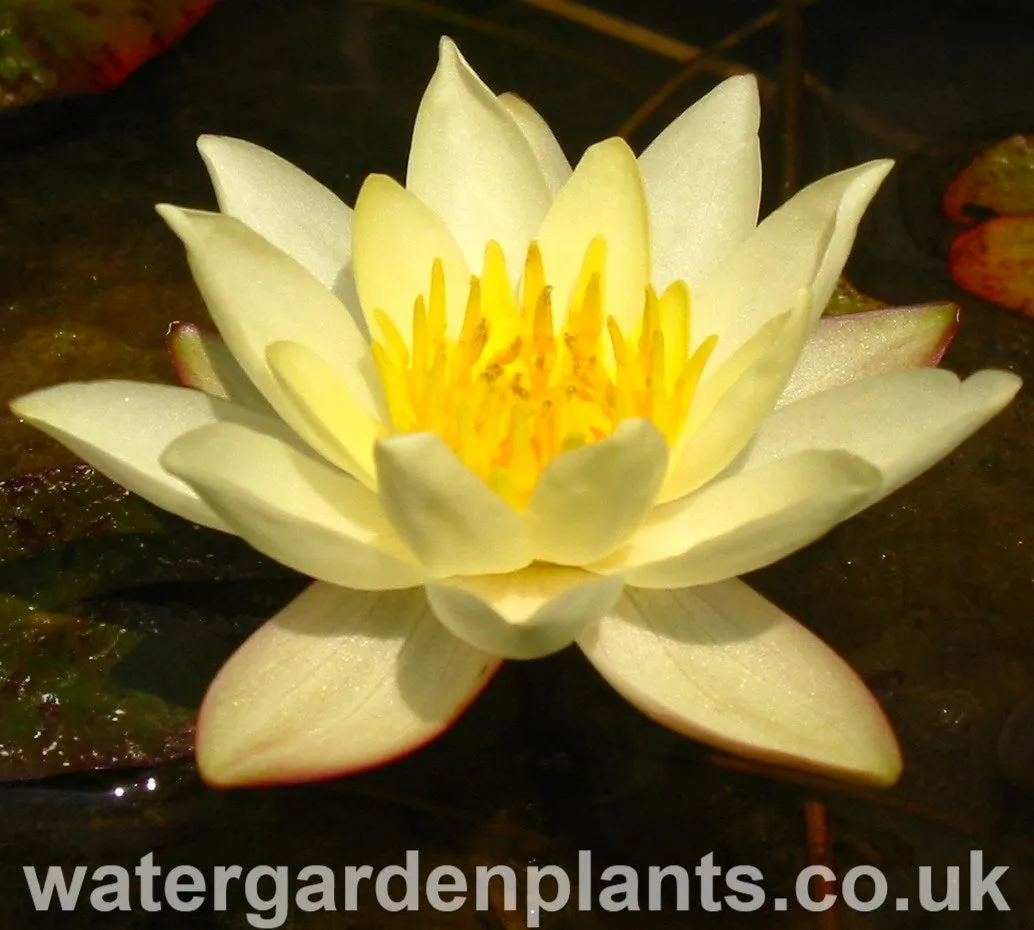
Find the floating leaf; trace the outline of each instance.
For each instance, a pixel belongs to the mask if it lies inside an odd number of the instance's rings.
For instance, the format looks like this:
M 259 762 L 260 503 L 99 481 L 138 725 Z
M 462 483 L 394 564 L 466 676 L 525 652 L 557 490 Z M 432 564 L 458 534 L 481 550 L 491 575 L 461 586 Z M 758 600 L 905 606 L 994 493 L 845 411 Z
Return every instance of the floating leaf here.
M 1034 135 L 1015 135 L 985 149 L 961 172 L 952 180 L 943 197 L 943 208 L 952 219 L 961 223 L 970 223 L 990 213 L 1001 215 L 1009 215 L 1034 213 Z
M 298 589 L 300 579 L 260 556 L 236 538 L 201 528 L 158 511 L 82 465 L 0 482 L 0 636 L 0 780 L 32 778 L 66 772 L 155 763 L 190 753 L 195 709 L 212 674 L 255 625 L 276 610 Z
M 1019 310 L 1029 316 L 1034 316 L 1034 216 L 1002 216 L 980 224 L 959 234 L 952 243 L 949 258 L 949 267 L 952 276 L 957 283 L 971 293 L 1009 308 Z
M 53 96 L 104 91 L 119 84 L 134 69 L 173 43 L 206 12 L 215 0 L 16 0 L 0 4 L 0 112 Z

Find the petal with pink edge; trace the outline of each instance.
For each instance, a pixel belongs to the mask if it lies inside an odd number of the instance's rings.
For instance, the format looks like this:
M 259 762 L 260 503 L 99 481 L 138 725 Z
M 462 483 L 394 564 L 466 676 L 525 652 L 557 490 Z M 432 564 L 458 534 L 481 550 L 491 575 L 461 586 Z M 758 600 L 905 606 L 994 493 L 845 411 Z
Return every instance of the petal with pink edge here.
M 387 763 L 426 744 L 448 728 L 490 680 L 501 660 L 475 649 L 453 636 L 436 620 L 421 589 L 374 593 L 315 583 L 251 636 L 223 667 L 208 690 L 199 716 L 196 753 L 199 771 L 208 784 L 225 787 L 293 783 L 325 779 Z
M 892 785 L 900 776 L 902 761 L 896 738 L 875 698 L 845 661 L 802 625 L 741 582 L 735 579 L 702 587 L 660 591 L 627 589 L 614 611 L 578 640 L 588 659 L 621 695 L 651 718 L 680 733 L 738 755 L 875 785 Z
M 195 324 L 175 323 L 170 326 L 166 339 L 167 349 L 180 384 L 242 405 L 271 416 L 275 413 L 230 352 L 225 343 L 217 334 L 204 331 Z
M 937 365 L 947 348 L 957 327 L 958 307 L 953 304 L 928 304 L 908 307 L 897 307 L 839 315 L 822 318 L 804 345 L 796 367 L 778 402 L 777 407 L 855 380 L 898 370 Z

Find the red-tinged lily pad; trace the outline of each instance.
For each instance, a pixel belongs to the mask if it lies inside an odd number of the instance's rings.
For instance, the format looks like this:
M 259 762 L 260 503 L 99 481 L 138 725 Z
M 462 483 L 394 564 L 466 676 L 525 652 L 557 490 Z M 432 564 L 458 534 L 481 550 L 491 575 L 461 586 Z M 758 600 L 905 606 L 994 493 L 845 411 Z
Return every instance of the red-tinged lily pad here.
M 1034 216 L 1001 216 L 980 224 L 959 234 L 952 243 L 949 258 L 950 273 L 956 282 L 972 294 L 1009 308 L 1019 310 L 1029 316 L 1034 316 Z
M 948 216 L 959 223 L 970 223 L 991 213 L 1001 215 L 1012 215 L 1034 213 L 1034 135 L 1018 134 L 986 148 L 961 172 L 950 182 L 943 199 L 943 207 Z
M 191 753 L 195 710 L 213 673 L 256 624 L 279 608 L 304 583 L 237 540 L 168 516 L 117 487 L 83 465 L 0 482 L 0 525 L 3 529 L 0 574 L 0 780 L 27 779 L 68 772 L 153 764 Z
M 212 6 L 213 0 L 36 0 L 10 0 L 0 5 L 0 112 L 52 97 L 104 91 L 120 84 L 129 73 L 176 41 Z

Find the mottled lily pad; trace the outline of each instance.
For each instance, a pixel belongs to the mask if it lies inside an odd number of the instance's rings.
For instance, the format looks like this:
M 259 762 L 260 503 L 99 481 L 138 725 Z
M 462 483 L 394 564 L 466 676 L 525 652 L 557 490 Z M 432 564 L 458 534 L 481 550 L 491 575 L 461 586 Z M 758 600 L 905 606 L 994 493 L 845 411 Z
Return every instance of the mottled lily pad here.
M 0 4 L 0 112 L 52 97 L 102 91 L 118 85 L 134 69 L 173 43 L 208 10 L 215 0 L 16 0 Z
M 35 778 L 58 773 L 156 763 L 191 753 L 195 709 L 212 674 L 255 624 L 276 610 L 304 581 L 260 556 L 237 539 L 169 517 L 83 466 L 74 466 L 0 483 L 0 728 L 0 780 Z
M 971 293 L 1011 309 L 1019 310 L 1028 316 L 1034 316 L 1034 215 L 1028 216 L 1004 216 L 989 220 L 959 234 L 952 243 L 949 259 L 950 272 L 957 283 Z
M 984 218 L 989 214 L 1010 215 L 1034 213 L 1034 135 L 1017 134 L 985 149 L 962 171 L 950 182 L 943 199 L 944 210 L 955 222 L 968 223 Z

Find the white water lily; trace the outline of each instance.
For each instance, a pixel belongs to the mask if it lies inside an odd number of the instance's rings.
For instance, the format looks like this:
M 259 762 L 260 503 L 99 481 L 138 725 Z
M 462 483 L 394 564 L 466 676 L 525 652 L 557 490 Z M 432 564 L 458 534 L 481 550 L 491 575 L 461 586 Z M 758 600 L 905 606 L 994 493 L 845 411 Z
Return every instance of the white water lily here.
M 239 535 L 267 555 L 317 580 L 249 639 L 217 675 L 200 712 L 197 752 L 200 771 L 214 785 L 258 784 L 323 778 L 379 764 L 428 742 L 447 727 L 490 679 L 503 658 L 533 658 L 576 644 L 610 684 L 647 715 L 682 733 L 749 756 L 885 785 L 897 779 L 902 763 L 894 736 L 874 698 L 847 665 L 805 628 L 736 578 L 795 551 L 933 465 L 1008 403 L 1020 385 L 1012 374 L 985 370 L 964 381 L 937 369 L 885 370 L 915 362 L 883 328 L 816 330 L 867 205 L 891 164 L 876 161 L 821 179 L 757 225 L 760 182 L 757 87 L 750 76 L 728 79 L 676 120 L 638 157 L 613 138 L 589 148 L 573 171 L 544 120 L 522 99 L 490 92 L 447 39 L 418 112 L 405 187 L 381 175 L 366 179 L 353 210 L 283 159 L 244 141 L 206 136 L 199 142 L 222 212 L 159 208 L 180 239 L 222 340 L 193 341 L 209 393 L 182 387 L 109 381 L 61 385 L 20 398 L 11 407 L 123 485 L 186 519 Z M 873 366 L 882 339 L 890 361 Z

